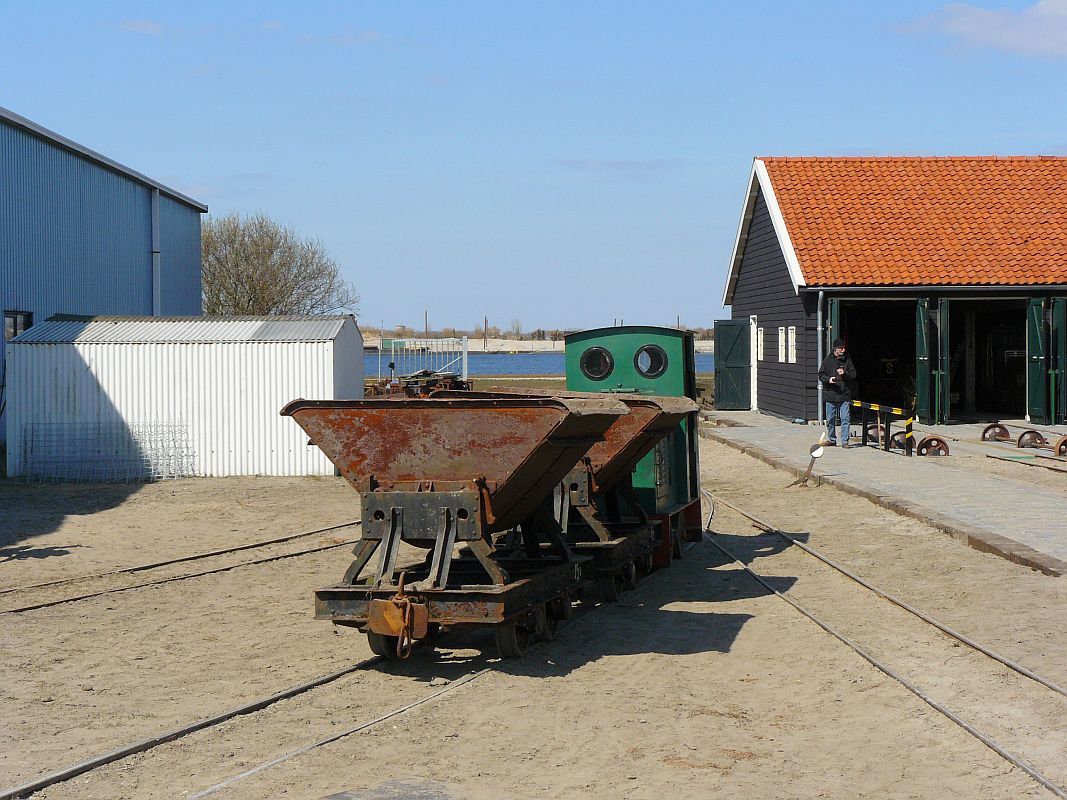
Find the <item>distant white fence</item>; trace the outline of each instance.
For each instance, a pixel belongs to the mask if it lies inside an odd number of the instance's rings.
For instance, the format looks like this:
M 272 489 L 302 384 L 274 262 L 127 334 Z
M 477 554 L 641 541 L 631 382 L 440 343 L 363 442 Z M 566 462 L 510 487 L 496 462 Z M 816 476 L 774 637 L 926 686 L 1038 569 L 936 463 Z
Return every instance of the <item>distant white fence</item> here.
M 382 339 L 379 348 L 379 379 L 393 376 L 409 376 L 424 370 L 436 374 L 448 373 L 457 374 L 464 380 L 468 380 L 468 337 L 454 338 L 450 337 L 434 339 Z

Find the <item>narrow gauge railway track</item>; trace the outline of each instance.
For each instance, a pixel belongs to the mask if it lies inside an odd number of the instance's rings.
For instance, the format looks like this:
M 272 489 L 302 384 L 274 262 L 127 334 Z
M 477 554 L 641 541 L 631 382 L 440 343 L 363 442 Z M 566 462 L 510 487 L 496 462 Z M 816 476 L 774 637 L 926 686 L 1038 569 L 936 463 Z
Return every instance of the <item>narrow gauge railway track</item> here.
M 787 603 L 832 636 L 850 648 L 877 669 L 898 682 L 934 709 L 1013 765 L 1024 772 L 1056 796 L 1067 800 L 1067 788 L 1051 779 L 1022 757 L 1011 752 L 997 741 L 933 698 L 920 687 L 791 597 L 775 588 L 771 583 L 717 541 L 709 521 L 705 539 L 766 589 Z M 878 588 L 783 530 L 764 521 L 730 502 L 714 497 L 702 490 L 711 505 L 712 519 L 716 504 L 726 507 L 750 521 L 762 530 L 779 536 L 879 597 L 906 611 L 947 636 L 1061 696 L 1067 696 L 1067 689 L 945 625 L 902 600 Z
M 418 706 L 435 699 L 453 689 L 471 682 L 491 672 L 491 668 L 483 668 L 457 679 L 442 689 L 425 697 L 392 710 L 371 720 L 363 722 L 259 764 L 238 774 L 195 793 L 187 793 L 188 800 L 198 800 L 215 795 L 225 788 L 254 775 L 306 753 L 372 727 Z M 588 620 L 596 611 L 608 604 L 603 602 L 587 607 L 583 601 L 575 610 L 562 631 L 569 631 Z M 663 574 L 662 570 L 647 575 L 637 586 L 639 587 Z M 691 548 L 695 544 L 689 543 L 683 546 L 683 552 Z M 543 639 L 530 649 L 543 645 L 547 640 Z M 1 794 L 0 800 L 5 800 Z
M 353 545 L 357 540 L 347 539 L 343 541 L 226 565 L 219 567 L 127 585 L 112 587 L 54 599 L 9 607 L 0 609 L 0 613 L 23 613 L 135 589 L 155 586 L 228 571 Z M 120 569 L 92 575 L 15 588 L 8 592 L 40 592 L 62 585 L 82 583 L 152 570 L 187 562 L 219 557 L 233 553 L 289 542 L 298 539 L 360 524 L 357 520 L 326 528 L 194 555 L 146 565 Z
M 132 755 L 142 753 L 199 731 L 217 726 L 236 717 L 253 713 L 337 680 L 355 672 L 368 669 L 385 661 L 381 656 L 375 656 L 350 666 L 327 674 L 282 691 L 229 710 L 120 747 L 102 754 L 97 755 L 15 787 L 0 790 L 0 800 L 14 800 L 27 797 L 46 788 L 69 780 Z
M 350 666 L 234 708 L 88 758 L 20 785 L 0 790 L 0 800 L 19 800 L 47 788 L 86 774 L 131 756 L 144 753 L 195 733 L 219 726 L 237 717 L 247 716 L 336 681 L 355 672 L 370 670 L 387 662 L 386 657 L 374 656 Z M 263 762 L 254 767 L 194 793 L 185 793 L 191 800 L 211 796 L 231 785 L 305 753 L 370 728 L 442 696 L 491 672 L 492 667 L 484 667 L 452 680 L 448 685 L 423 697 Z M 573 614 L 561 631 L 570 630 L 586 621 L 604 604 L 586 606 L 584 602 L 575 607 Z M 663 572 L 656 572 L 642 580 L 640 586 L 655 578 Z
M 50 581 L 13 587 L 0 588 L 0 595 L 17 592 L 42 589 L 75 582 L 87 581 L 116 575 L 133 573 L 155 569 L 175 564 L 193 561 L 294 540 L 360 524 L 358 519 L 322 528 L 288 535 L 267 540 L 259 541 L 222 549 L 128 567 L 124 567 L 97 573 L 86 574 Z
M 1018 456 L 1014 457 L 986 453 L 984 457 L 1006 462 L 1021 464 L 1025 466 L 1038 467 L 1054 472 L 1067 473 L 1067 459 L 1052 457 L 1046 457 L 1031 455 Z M 1038 458 L 1054 459 L 1064 464 L 1062 467 L 1051 464 L 1042 463 L 1036 460 L 1029 460 Z

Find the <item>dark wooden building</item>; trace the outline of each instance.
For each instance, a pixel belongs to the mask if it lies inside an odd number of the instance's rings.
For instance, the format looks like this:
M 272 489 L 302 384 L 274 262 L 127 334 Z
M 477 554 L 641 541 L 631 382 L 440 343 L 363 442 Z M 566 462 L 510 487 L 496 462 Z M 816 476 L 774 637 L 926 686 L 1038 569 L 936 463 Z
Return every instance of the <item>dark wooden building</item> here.
M 744 407 L 787 418 L 820 419 L 817 367 L 833 338 L 844 338 L 859 373 L 859 399 L 895 405 L 915 405 L 923 421 L 1025 418 L 1036 424 L 1066 421 L 1067 385 L 1067 158 L 1048 157 L 755 158 L 723 296 L 733 320 L 718 323 L 715 365 L 723 364 L 715 395 L 720 406 Z

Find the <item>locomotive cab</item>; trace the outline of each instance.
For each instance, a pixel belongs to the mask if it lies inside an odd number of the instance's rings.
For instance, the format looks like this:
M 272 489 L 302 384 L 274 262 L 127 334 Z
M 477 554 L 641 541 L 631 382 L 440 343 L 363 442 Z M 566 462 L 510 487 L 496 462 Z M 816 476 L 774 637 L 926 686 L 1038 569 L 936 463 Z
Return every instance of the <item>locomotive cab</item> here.
M 630 393 L 696 399 L 695 338 L 693 332 L 654 326 L 619 326 L 588 330 L 568 335 L 565 340 L 565 371 L 568 391 Z M 635 493 L 643 509 L 662 524 L 670 550 L 657 556 L 660 564 L 669 563 L 671 553 L 680 556 L 682 540 L 699 540 L 701 532 L 697 443 L 697 414 L 693 411 L 647 455 L 638 462 L 632 477 Z

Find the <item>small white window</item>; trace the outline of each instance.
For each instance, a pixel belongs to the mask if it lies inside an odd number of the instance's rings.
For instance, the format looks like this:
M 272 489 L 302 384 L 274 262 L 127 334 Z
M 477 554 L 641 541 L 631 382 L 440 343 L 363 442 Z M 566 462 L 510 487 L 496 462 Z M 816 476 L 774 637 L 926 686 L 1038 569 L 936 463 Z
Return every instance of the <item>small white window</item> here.
M 764 327 L 757 327 L 757 361 L 764 361 Z
M 796 347 L 796 326 L 790 326 L 787 333 L 788 353 L 788 363 L 795 364 L 797 356 Z
M 778 327 L 778 359 L 779 363 L 786 363 L 786 327 Z

